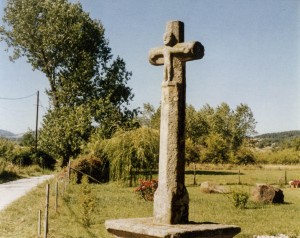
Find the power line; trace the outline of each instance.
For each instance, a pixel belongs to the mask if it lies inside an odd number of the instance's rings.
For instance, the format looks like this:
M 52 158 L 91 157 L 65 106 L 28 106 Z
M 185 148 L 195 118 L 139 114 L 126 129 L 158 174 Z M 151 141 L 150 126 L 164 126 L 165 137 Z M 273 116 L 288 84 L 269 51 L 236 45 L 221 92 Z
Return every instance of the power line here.
M 36 93 L 34 93 L 32 94 L 27 96 L 15 98 L 4 98 L 0 97 L 0 100 L 20 100 L 28 98 L 36 95 Z

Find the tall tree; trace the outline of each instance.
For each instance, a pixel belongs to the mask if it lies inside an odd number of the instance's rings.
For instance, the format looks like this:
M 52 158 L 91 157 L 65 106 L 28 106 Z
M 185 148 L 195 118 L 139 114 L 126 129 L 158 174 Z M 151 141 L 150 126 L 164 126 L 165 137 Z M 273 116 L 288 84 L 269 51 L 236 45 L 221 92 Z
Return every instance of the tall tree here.
M 109 100 L 112 105 L 130 114 L 126 106 L 132 99 L 133 95 L 130 88 L 126 85 L 132 74 L 126 70 L 125 63 L 119 56 L 114 61 L 108 42 L 105 38 L 104 33 L 104 28 L 100 21 L 91 19 L 88 13 L 84 12 L 80 3 L 70 3 L 66 0 L 8 0 L 3 19 L 5 25 L 0 28 L 1 39 L 6 41 L 7 45 L 13 49 L 13 55 L 10 59 L 15 60 L 22 56 L 25 56 L 34 69 L 39 70 L 45 74 L 49 82 L 50 87 L 47 91 L 51 102 L 54 108 L 59 108 L 65 106 L 74 106 L 89 102 L 94 102 L 93 108 L 96 110 L 97 101 L 99 98 Z
M 76 157 L 80 152 L 83 145 L 87 142 L 90 137 L 91 133 L 93 129 L 91 125 L 91 118 L 90 111 L 86 109 L 84 105 L 74 107 L 65 107 L 54 110 L 48 112 L 48 114 L 44 117 L 43 126 L 40 132 L 39 145 L 40 149 L 48 153 L 55 158 L 60 162 L 60 166 L 67 166 L 68 160 L 72 157 Z
M 50 87 L 47 91 L 52 106 L 44 119 L 43 129 L 41 135 L 40 145 L 51 153 L 63 159 L 63 165 L 69 157 L 76 156 L 80 151 L 80 145 L 88 140 L 92 130 L 92 123 L 98 127 L 104 137 L 110 137 L 116 128 L 128 123 L 137 111 L 128 109 L 128 105 L 134 96 L 131 89 L 127 85 L 132 73 L 127 71 L 125 61 L 119 57 L 114 58 L 104 34 L 105 30 L 100 21 L 91 19 L 88 13 L 84 12 L 80 3 L 70 3 L 66 0 L 8 0 L 3 19 L 4 24 L 0 29 L 1 40 L 6 41 L 8 47 L 13 49 L 11 60 L 15 60 L 22 56 L 26 57 L 27 61 L 32 65 L 33 70 L 38 70 L 44 73 L 48 80 Z M 76 126 L 77 115 L 82 115 Z M 75 126 L 74 131 L 69 125 Z

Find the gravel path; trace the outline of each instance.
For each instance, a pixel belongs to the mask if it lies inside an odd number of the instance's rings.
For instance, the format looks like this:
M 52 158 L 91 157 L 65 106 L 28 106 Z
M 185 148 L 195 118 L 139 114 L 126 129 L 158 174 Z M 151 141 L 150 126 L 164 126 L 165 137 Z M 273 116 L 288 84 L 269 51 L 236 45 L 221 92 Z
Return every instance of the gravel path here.
M 2 210 L 11 203 L 19 198 L 23 196 L 28 192 L 39 184 L 45 181 L 54 177 L 54 175 L 43 175 L 45 176 L 34 177 L 22 179 L 17 180 L 1 184 L 0 185 L 0 211 Z

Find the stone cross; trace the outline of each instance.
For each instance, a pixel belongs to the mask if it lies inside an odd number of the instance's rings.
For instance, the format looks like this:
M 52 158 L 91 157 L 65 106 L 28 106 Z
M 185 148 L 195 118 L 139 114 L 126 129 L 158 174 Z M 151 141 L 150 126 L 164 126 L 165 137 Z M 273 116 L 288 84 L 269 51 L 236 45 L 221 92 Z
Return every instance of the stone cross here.
M 188 223 L 189 202 L 189 198 L 184 179 L 185 175 L 185 115 L 186 93 L 185 62 L 193 60 L 200 59 L 204 56 L 204 48 L 200 42 L 184 42 L 184 23 L 179 21 L 172 21 L 167 23 L 166 30 L 164 37 L 164 46 L 151 49 L 149 55 L 149 60 L 152 65 L 164 65 L 164 79 L 162 85 L 161 112 L 160 139 L 159 166 L 159 179 L 158 188 L 154 197 L 154 222 L 164 224 L 183 224 Z

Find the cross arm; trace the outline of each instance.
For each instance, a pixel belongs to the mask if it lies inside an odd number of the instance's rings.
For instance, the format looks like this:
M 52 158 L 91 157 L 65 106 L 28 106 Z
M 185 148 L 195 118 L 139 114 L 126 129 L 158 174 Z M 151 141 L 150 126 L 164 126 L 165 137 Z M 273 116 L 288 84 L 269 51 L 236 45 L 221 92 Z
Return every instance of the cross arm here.
M 162 47 L 152 48 L 149 53 L 149 62 L 153 65 L 163 65 L 165 60 L 164 57 L 164 50 L 168 47 L 168 49 L 172 55 L 176 56 L 178 58 L 183 62 L 199 59 L 201 59 L 204 55 L 204 48 L 203 46 L 200 42 L 196 41 L 195 42 L 181 43 L 176 44 L 174 47 L 163 46 Z

